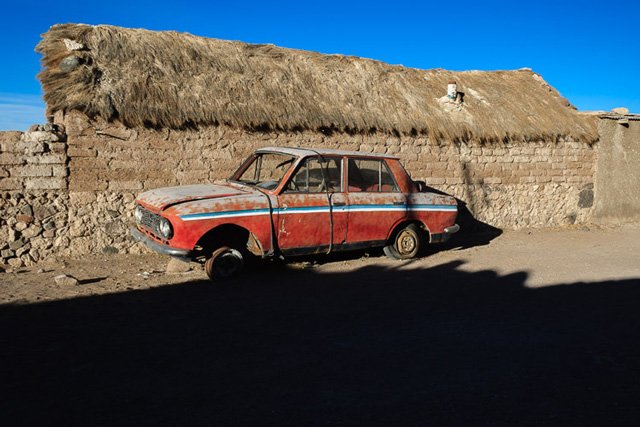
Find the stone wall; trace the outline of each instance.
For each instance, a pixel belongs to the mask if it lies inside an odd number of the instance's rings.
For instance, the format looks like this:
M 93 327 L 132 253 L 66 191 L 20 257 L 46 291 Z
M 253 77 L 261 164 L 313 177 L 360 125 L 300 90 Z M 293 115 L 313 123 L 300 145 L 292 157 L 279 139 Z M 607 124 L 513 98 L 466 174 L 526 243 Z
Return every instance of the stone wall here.
M 36 219 L 34 223 L 43 230 L 36 237 L 49 240 L 51 245 L 43 249 L 40 242 L 32 259 L 36 260 L 54 251 L 62 255 L 76 255 L 92 252 L 137 252 L 143 249 L 128 238 L 128 226 L 132 222 L 133 200 L 142 191 L 163 186 L 219 181 L 231 175 L 245 157 L 258 147 L 273 146 L 326 147 L 398 155 L 414 179 L 421 179 L 431 186 L 464 200 L 476 219 L 501 228 L 538 227 L 587 222 L 591 219 L 596 153 L 596 147 L 574 141 L 510 143 L 499 144 L 459 143 L 438 144 L 426 138 L 371 135 L 324 134 L 312 132 L 286 133 L 253 133 L 225 127 L 180 131 L 166 130 L 130 129 L 98 120 L 91 122 L 82 114 L 72 113 L 66 116 L 56 115 L 56 123 L 66 130 L 66 142 L 52 141 L 26 142 L 37 138 L 33 134 L 5 133 L 2 154 L 0 191 L 5 190 L 2 210 L 3 218 L 14 218 L 26 206 L 56 199 L 58 220 L 52 237 L 44 237 L 45 227 Z M 3 234 L 12 226 L 18 239 L 21 235 L 13 220 L 5 219 L 1 226 Z M 46 163 L 44 159 L 55 155 L 58 163 Z M 33 262 L 23 254 L 19 257 L 23 263 Z
M 68 176 L 66 146 L 63 133 L 58 129 L 50 125 L 45 128 L 35 126 L 28 132 L 0 132 L 0 264 L 8 264 L 14 267 L 33 264 L 66 246 L 66 238 L 69 195 L 67 189 L 67 180 Z

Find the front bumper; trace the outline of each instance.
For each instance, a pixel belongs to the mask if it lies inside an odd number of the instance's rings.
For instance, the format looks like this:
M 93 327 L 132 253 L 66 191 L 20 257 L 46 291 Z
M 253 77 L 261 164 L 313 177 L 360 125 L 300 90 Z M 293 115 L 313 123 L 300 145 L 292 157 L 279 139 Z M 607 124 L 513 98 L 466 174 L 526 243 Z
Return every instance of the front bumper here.
M 143 243 L 150 249 L 161 254 L 167 255 L 183 260 L 188 261 L 192 260 L 193 250 L 178 249 L 167 246 L 159 243 L 153 240 L 146 235 L 140 231 L 135 227 L 130 227 L 130 233 L 135 240 L 139 242 Z
M 460 230 L 460 226 L 458 224 L 454 224 L 454 225 L 444 228 L 443 233 L 435 233 L 430 235 L 430 243 L 443 243 L 449 240 L 450 236 Z

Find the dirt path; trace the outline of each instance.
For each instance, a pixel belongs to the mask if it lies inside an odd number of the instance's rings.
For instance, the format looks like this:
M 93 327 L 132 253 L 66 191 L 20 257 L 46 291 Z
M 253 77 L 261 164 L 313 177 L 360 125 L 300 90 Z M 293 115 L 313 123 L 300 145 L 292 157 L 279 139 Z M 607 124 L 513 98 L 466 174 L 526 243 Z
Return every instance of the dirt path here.
M 486 245 L 461 249 L 454 240 L 442 251 L 411 261 L 396 261 L 388 259 L 378 251 L 367 254 L 344 254 L 336 258 L 317 257 L 303 262 L 292 262 L 281 268 L 295 270 L 312 268 L 319 273 L 346 273 L 373 266 L 394 270 L 429 268 L 451 262 L 459 263 L 459 270 L 471 272 L 490 270 L 502 275 L 519 272 L 527 274 L 526 286 L 535 287 L 564 283 L 585 282 L 614 279 L 640 278 L 640 225 L 628 225 L 615 228 L 590 228 L 584 227 L 572 229 L 528 230 L 504 233 Z M 152 255 L 92 255 L 82 259 L 53 261 L 7 273 L 0 273 L 0 303 L 28 303 L 157 287 L 206 280 L 206 276 L 199 265 L 193 263 L 191 271 L 182 273 L 165 273 L 168 257 Z M 53 278 L 61 274 L 72 275 L 81 281 L 78 286 L 57 285 Z M 259 274 L 260 280 L 277 281 L 282 270 L 267 265 L 266 277 Z M 238 279 L 240 282 L 256 280 L 256 275 L 250 273 Z
M 163 273 L 166 259 L 154 256 L 100 256 L 0 274 L 0 394 L 0 425 L 603 425 L 637 425 L 640 421 L 640 309 L 640 226 L 610 229 L 507 232 L 483 246 L 465 244 L 466 250 L 452 248 L 412 262 L 397 262 L 376 256 L 334 260 L 314 266 L 306 263 L 271 265 L 221 286 L 211 286 L 201 270 L 171 275 Z M 64 272 L 80 279 L 80 285 L 58 287 L 52 278 Z

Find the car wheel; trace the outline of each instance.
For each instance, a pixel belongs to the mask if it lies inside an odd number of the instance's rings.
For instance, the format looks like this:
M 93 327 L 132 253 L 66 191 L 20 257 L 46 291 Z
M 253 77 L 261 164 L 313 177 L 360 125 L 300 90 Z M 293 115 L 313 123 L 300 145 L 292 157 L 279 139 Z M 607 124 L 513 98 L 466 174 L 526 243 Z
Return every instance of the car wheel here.
M 388 257 L 395 259 L 407 259 L 414 258 L 419 253 L 421 244 L 421 233 L 419 228 L 414 224 L 410 224 L 397 232 L 391 244 L 384 247 L 383 250 Z
M 215 281 L 220 281 L 232 277 L 241 271 L 244 261 L 241 251 L 225 246 L 216 250 L 212 253 L 211 257 L 207 259 L 204 265 L 205 271 L 210 280 Z

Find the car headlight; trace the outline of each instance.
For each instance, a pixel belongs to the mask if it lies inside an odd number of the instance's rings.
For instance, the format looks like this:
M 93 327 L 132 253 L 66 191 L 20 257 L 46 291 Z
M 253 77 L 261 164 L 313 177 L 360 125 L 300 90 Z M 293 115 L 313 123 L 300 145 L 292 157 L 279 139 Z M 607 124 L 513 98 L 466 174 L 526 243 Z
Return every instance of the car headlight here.
M 158 226 L 158 230 L 161 235 L 166 239 L 170 239 L 173 235 L 173 229 L 171 224 L 169 220 L 165 218 L 161 218 Z
M 140 205 L 136 205 L 134 212 L 134 216 L 136 223 L 141 223 L 143 217 L 143 213 L 142 209 Z

